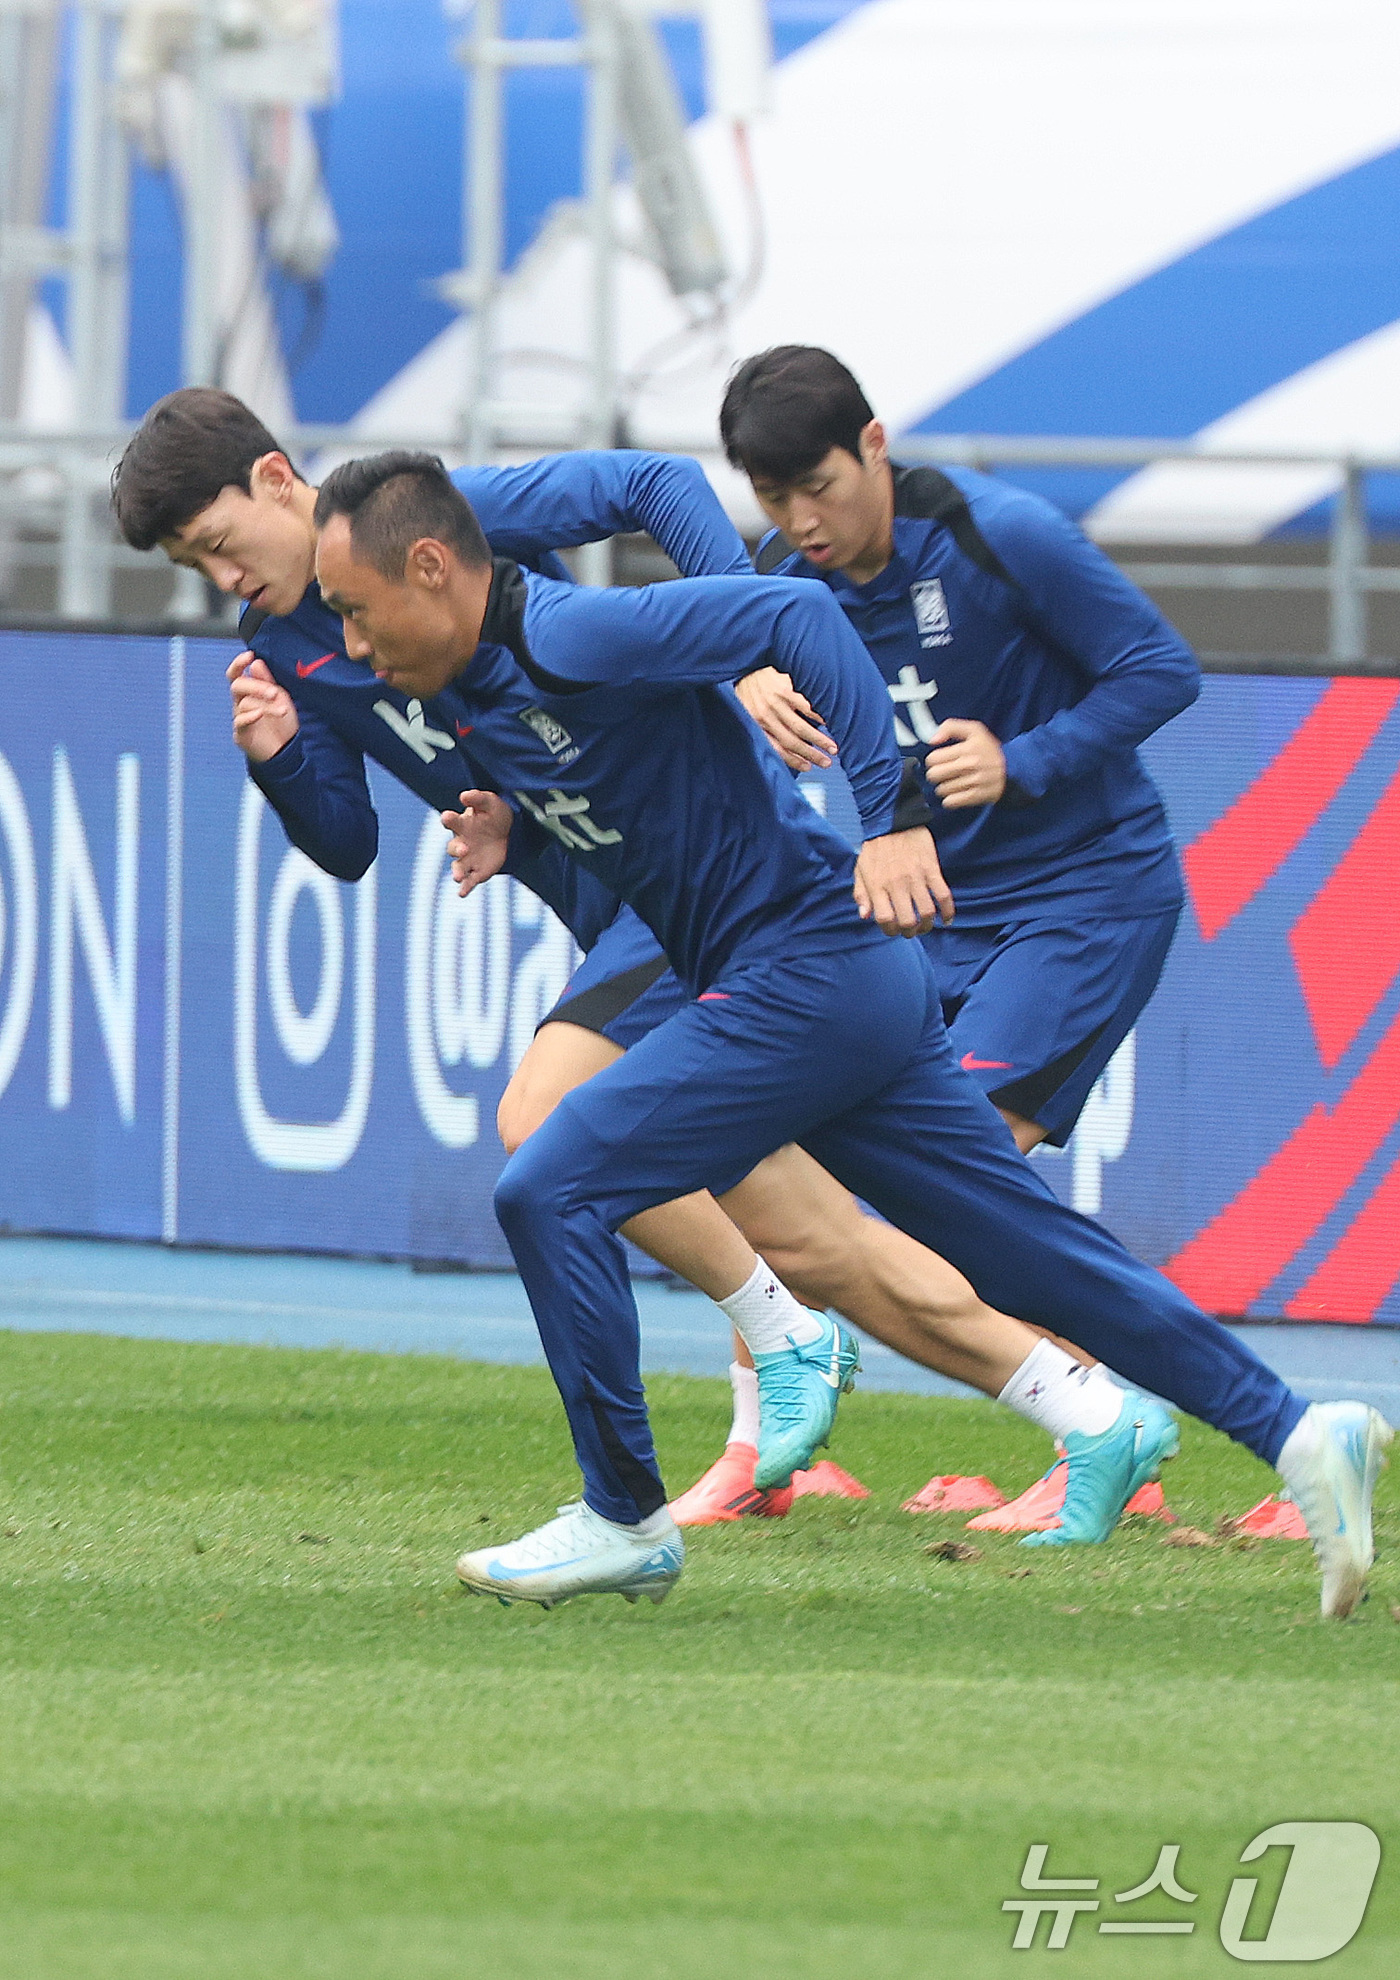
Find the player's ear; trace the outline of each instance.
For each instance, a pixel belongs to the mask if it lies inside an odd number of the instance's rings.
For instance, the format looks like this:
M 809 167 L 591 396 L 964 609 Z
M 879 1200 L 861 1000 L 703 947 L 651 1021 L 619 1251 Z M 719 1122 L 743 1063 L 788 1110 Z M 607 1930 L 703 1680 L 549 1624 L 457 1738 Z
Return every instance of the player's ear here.
M 884 465 L 889 459 L 887 435 L 882 423 L 877 419 L 872 419 L 862 430 L 860 436 L 861 459 L 866 468 Z
M 429 591 L 440 591 L 448 580 L 448 554 L 443 544 L 432 538 L 424 538 L 414 543 L 410 548 L 406 562 L 405 575 L 408 581 L 417 583 Z
M 274 451 L 260 457 L 254 464 L 250 472 L 250 495 L 256 497 L 260 492 L 274 500 L 283 503 L 289 500 L 297 477 L 287 457 L 279 451 Z

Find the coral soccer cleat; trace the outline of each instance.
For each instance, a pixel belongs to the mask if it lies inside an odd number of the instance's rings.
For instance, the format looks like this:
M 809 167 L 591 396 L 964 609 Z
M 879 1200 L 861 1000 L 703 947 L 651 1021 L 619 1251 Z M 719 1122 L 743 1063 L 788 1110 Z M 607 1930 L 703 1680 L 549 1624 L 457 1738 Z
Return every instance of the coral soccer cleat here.
M 1064 1501 L 1069 1469 L 1068 1461 L 1062 1456 L 1043 1476 L 1012 1501 L 998 1506 L 967 1523 L 971 1528 L 1008 1532 L 1028 1532 L 1045 1531 L 1057 1524 Z M 1133 1493 L 1124 1508 L 1124 1516 L 1151 1517 L 1175 1524 L 1175 1515 L 1166 1507 L 1160 1482 L 1150 1480 Z
M 692 1527 L 737 1520 L 745 1516 L 784 1517 L 790 1509 L 794 1494 L 791 1485 L 762 1491 L 753 1484 L 758 1450 L 751 1443 L 728 1442 L 723 1453 L 692 1487 L 670 1504 L 670 1513 L 678 1527 Z
M 1065 1486 L 1068 1475 L 1068 1461 L 1061 1457 L 1033 1484 L 1011 1501 L 994 1507 L 967 1522 L 968 1529 L 1007 1532 L 1031 1532 L 1044 1531 L 1056 1523 L 1064 1502 Z

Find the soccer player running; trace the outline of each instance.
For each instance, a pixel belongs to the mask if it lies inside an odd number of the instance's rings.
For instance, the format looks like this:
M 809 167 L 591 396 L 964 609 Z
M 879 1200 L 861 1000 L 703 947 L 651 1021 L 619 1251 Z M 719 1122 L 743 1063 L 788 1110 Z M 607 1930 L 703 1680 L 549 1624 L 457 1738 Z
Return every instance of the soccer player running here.
M 1003 1114 L 1021 1149 L 1065 1145 L 1092 1088 L 1157 986 L 1184 900 L 1178 862 L 1163 805 L 1136 748 L 1200 692 L 1196 659 L 1156 607 L 1050 503 L 977 472 L 891 465 L 884 431 L 852 372 L 827 350 L 793 344 L 744 361 L 730 379 L 719 414 L 722 443 L 775 527 L 757 549 L 756 568 L 826 584 L 885 678 L 905 758 L 922 764 L 934 797 L 933 830 L 957 919 L 927 934 L 954 1056 Z M 821 760 L 821 719 L 785 676 L 767 668 L 738 683 L 738 695 L 794 769 Z M 734 1454 L 729 1450 L 681 1501 L 682 1509 L 733 1488 Z M 1044 1512 L 1050 1475 L 1026 1497 Z
M 637 1320 L 618 1229 L 648 1206 L 735 1183 L 774 1149 L 793 1139 L 890 1220 L 963 1270 L 982 1296 L 1053 1331 L 1071 1330 L 1090 1352 L 1276 1463 L 1307 1522 L 1322 1566 L 1324 1614 L 1346 1615 L 1359 1599 L 1370 1560 L 1370 1499 L 1391 1429 L 1361 1403 L 1307 1405 L 1237 1339 L 1040 1182 L 948 1044 L 931 963 L 919 943 L 889 941 L 875 922 L 910 932 L 933 925 L 939 868 L 927 833 L 891 830 L 902 777 L 883 680 L 824 586 L 749 579 L 696 579 L 638 590 L 585 590 L 495 561 L 466 501 L 432 459 L 393 453 L 337 468 L 316 498 L 317 572 L 327 604 L 343 616 L 347 656 L 420 704 L 434 726 L 470 729 L 473 759 L 650 926 L 693 1001 L 561 1103 L 505 1165 L 494 1203 L 528 1292 L 584 1473 L 584 1500 L 513 1544 L 464 1554 L 457 1572 L 475 1591 L 548 1603 L 591 1591 L 661 1599 L 680 1574 L 685 1550 L 657 1469 L 638 1366 Z M 859 861 L 802 799 L 745 717 L 728 683 L 766 661 L 845 733 L 882 734 L 853 786 L 867 831 Z M 854 1343 L 824 1318 L 810 1343 L 765 1320 L 763 1283 L 745 1283 L 738 1264 L 725 1302 L 758 1361 L 824 1424 L 855 1360 Z M 1120 1490 L 1129 1482 L 1138 1429 L 1123 1425 Z
M 327 610 L 313 581 L 315 495 L 256 416 L 229 393 L 194 387 L 171 394 L 149 412 L 114 474 L 114 502 L 125 539 L 143 550 L 160 542 L 171 558 L 248 602 L 240 630 L 252 646 L 229 665 L 236 740 L 293 842 L 328 873 L 353 882 L 377 852 L 377 821 L 363 769 L 368 755 L 438 812 L 457 805 L 464 785 L 483 781 L 458 724 L 429 721 L 422 704 L 347 662 L 339 618 Z M 805 1298 L 840 1310 L 909 1358 L 1006 1399 L 1085 1458 L 1083 1516 L 1057 1529 L 1056 1540 L 1104 1538 L 1117 1514 L 1117 1493 L 1093 1472 L 1098 1437 L 1123 1413 L 1122 1392 L 1104 1379 L 1086 1379 L 1063 1354 L 1050 1369 L 1030 1329 L 982 1304 L 961 1274 L 893 1227 L 858 1214 L 850 1196 L 802 1151 L 791 1146 L 770 1157 L 726 1199 L 742 1228 L 755 1221 L 792 1261 Z M 475 500 L 496 547 L 567 577 L 552 550 L 627 529 L 648 529 L 685 572 L 751 572 L 746 552 L 694 462 L 628 452 L 568 455 L 514 469 L 460 469 L 453 480 Z M 480 879 L 504 868 L 545 899 L 587 949 L 609 1008 L 587 1030 L 569 1016 L 589 993 L 573 984 L 546 1030 L 545 1087 L 566 1060 L 574 1085 L 689 1001 L 648 929 L 546 831 L 484 790 L 474 790 L 475 827 L 482 836 Z M 708 1293 L 729 1294 L 737 1261 L 767 1319 L 811 1342 L 821 1328 L 739 1242 L 732 1222 L 704 1192 L 647 1210 L 626 1224 L 627 1235 Z M 813 1455 L 812 1411 L 787 1393 L 778 1368 L 760 1427 L 755 1382 L 752 1440 L 762 1444 L 766 1476 L 781 1482 Z M 790 1487 L 753 1492 L 756 1449 L 747 1458 L 747 1500 L 775 1509 L 790 1500 Z M 860 780 L 863 738 L 850 733 L 850 771 Z M 539 1102 L 539 1079 L 523 1104 Z

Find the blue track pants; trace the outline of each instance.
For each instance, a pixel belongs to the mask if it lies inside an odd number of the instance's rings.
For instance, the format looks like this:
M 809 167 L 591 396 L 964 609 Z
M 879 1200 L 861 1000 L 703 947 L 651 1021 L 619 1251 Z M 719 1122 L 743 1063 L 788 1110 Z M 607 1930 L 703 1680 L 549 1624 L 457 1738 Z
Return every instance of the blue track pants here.
M 995 1108 L 954 1059 L 942 1022 L 936 978 L 920 943 L 894 940 L 823 954 L 736 964 L 708 991 L 567 1097 L 504 1167 L 495 1208 L 520 1269 L 570 1424 L 590 1506 L 606 1518 L 631 1524 L 665 1502 L 640 1380 L 638 1323 L 618 1227 L 640 1211 L 700 1189 L 728 1190 L 775 1148 L 794 1140 L 890 1221 L 960 1268 L 988 1304 L 1071 1338 L 1120 1373 L 1232 1436 L 1271 1464 L 1306 1405 L 1240 1342 L 1098 1225 L 1063 1205 L 1023 1159 Z

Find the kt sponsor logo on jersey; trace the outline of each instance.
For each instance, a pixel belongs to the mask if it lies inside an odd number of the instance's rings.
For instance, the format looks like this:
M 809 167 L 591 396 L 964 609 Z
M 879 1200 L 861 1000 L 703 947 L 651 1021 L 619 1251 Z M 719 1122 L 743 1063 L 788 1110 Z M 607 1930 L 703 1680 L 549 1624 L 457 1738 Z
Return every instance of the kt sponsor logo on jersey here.
M 513 794 L 525 810 L 570 850 L 585 851 L 620 843 L 622 838 L 620 831 L 602 829 L 591 817 L 589 799 L 583 796 L 571 796 L 559 789 L 551 789 L 543 806 L 526 792 L 517 790 Z
M 895 707 L 895 735 L 897 745 L 903 749 L 911 749 L 921 742 L 928 743 L 934 740 L 938 727 L 929 705 L 938 692 L 937 681 L 924 681 L 913 664 L 905 664 L 900 669 L 899 681 L 887 683 L 889 696 Z
M 374 703 L 374 711 L 403 743 L 407 745 L 424 763 L 432 764 L 438 752 L 455 749 L 455 739 L 442 731 L 428 726 L 420 701 L 413 698 L 402 712 L 385 699 Z

